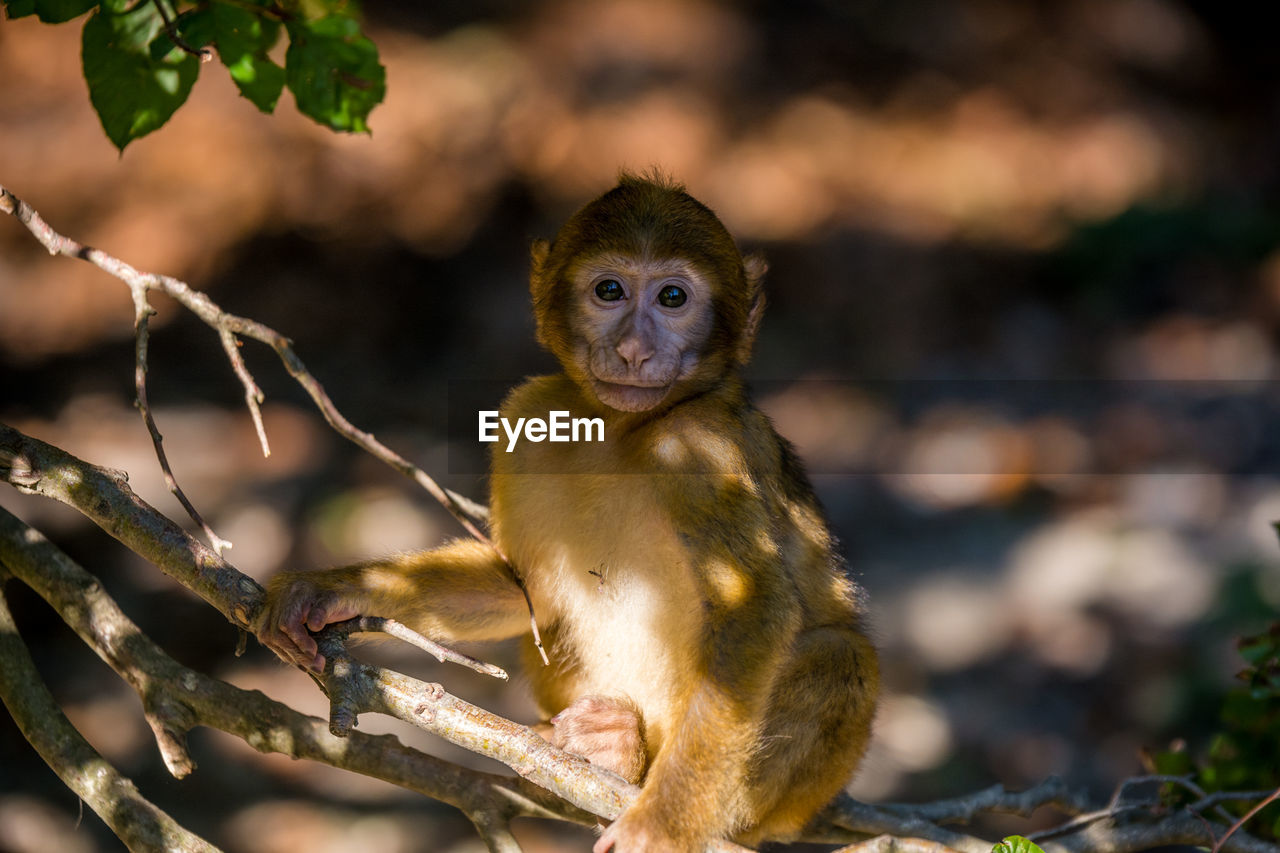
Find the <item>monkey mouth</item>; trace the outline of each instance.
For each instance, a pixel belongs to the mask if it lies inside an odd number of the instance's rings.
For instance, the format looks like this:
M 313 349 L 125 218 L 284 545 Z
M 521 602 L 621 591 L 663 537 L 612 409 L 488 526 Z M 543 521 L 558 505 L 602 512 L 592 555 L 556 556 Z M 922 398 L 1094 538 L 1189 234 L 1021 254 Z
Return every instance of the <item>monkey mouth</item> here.
M 658 405 L 666 396 L 672 384 L 649 381 L 615 382 L 593 377 L 594 390 L 598 399 L 607 406 L 621 411 L 638 412 L 650 409 Z
M 603 378 L 596 376 L 593 378 L 598 385 L 620 388 L 664 389 L 669 387 L 672 382 L 661 380 L 646 380 L 618 381 Z

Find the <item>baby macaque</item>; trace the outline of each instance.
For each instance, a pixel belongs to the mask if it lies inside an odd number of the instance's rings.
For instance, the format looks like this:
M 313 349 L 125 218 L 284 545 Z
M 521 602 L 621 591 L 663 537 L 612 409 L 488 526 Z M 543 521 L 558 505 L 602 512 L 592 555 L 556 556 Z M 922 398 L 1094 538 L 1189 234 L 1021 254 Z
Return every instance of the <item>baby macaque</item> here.
M 574 214 L 553 241 L 534 244 L 531 285 L 539 342 L 558 358 L 564 372 L 530 379 L 510 393 L 500 410 L 511 421 L 563 411 L 604 421 L 603 442 L 519 442 L 494 446 L 491 482 L 492 536 L 497 548 L 462 540 L 434 550 L 330 570 L 282 574 L 273 580 L 259 636 L 285 659 L 315 669 L 324 664 L 308 631 L 361 614 L 394 618 L 439 641 L 500 639 L 529 633 L 527 602 L 510 569 L 517 571 L 532 601 L 552 664 L 543 667 L 531 653 L 528 674 L 554 743 L 643 786 L 638 800 L 597 840 L 594 853 L 700 852 L 711 839 L 728 838 L 746 844 L 792 837 L 845 785 L 866 748 L 878 689 L 878 659 L 865 630 L 862 593 L 847 575 L 806 475 L 792 449 L 748 398 L 739 377 L 763 313 L 762 259 L 744 255 L 711 210 L 665 179 L 623 175 L 619 185 Z

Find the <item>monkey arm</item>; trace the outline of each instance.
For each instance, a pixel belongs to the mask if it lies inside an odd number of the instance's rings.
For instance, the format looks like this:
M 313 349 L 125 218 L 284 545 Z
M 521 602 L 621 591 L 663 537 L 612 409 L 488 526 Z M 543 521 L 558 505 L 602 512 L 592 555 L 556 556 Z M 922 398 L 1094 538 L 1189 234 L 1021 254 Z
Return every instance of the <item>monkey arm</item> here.
M 268 583 L 268 602 L 258 627 L 259 638 L 286 661 L 319 670 L 325 664 L 309 632 L 362 614 L 392 618 L 431 638 L 442 641 L 499 639 L 518 635 L 528 628 L 526 604 L 504 561 L 493 548 L 477 542 L 459 541 L 434 549 L 330 570 L 282 573 Z

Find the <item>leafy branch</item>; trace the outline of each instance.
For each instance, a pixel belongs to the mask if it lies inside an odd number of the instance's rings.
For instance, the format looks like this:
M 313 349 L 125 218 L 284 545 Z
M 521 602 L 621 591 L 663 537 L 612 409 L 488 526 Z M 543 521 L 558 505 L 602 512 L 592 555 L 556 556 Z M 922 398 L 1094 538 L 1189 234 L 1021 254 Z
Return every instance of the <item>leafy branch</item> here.
M 82 31 L 81 48 L 82 66 L 92 104 L 110 141 L 121 151 L 132 141 L 162 127 L 187 100 L 203 65 L 216 54 L 240 92 L 262 112 L 272 113 L 284 88 L 292 92 L 299 112 L 336 131 L 369 133 L 368 115 L 385 97 L 385 72 L 373 42 L 365 36 L 348 0 L 309 0 L 305 3 L 258 0 L 2 0 L 9 19 L 34 15 L 45 23 L 61 24 L 89 14 Z M 288 42 L 281 66 L 273 57 L 283 32 Z

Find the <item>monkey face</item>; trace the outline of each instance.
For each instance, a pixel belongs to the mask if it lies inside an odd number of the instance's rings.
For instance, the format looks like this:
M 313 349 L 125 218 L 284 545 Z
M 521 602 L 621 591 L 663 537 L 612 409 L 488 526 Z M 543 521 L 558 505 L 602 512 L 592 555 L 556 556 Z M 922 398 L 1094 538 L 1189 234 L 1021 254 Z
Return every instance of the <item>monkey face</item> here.
M 658 407 L 678 383 L 694 375 L 713 324 L 713 290 L 708 280 L 687 261 L 680 259 L 653 259 L 612 252 L 588 258 L 576 265 L 571 277 L 574 302 L 572 309 L 575 347 L 571 362 L 586 367 L 579 379 L 604 404 L 619 411 L 638 412 Z
M 756 255 L 744 258 L 726 229 L 712 211 L 664 178 L 647 179 L 623 174 L 617 187 L 584 206 L 563 226 L 553 242 L 534 241 L 530 282 L 540 343 L 557 356 L 569 377 L 604 406 L 623 412 L 643 412 L 674 403 L 700 389 L 714 387 L 747 359 L 764 304 L 760 283 L 766 266 Z

